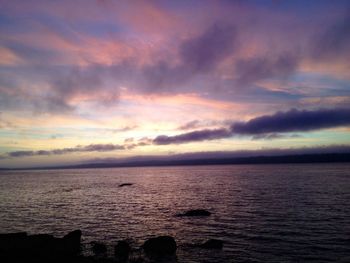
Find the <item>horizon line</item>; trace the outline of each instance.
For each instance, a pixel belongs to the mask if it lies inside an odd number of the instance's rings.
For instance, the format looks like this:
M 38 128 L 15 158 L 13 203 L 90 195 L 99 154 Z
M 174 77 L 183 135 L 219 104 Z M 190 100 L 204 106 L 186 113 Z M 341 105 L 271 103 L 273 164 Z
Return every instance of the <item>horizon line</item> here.
M 93 162 L 69 165 L 25 167 L 16 167 L 12 168 L 6 167 L 0 167 L 0 171 L 32 170 L 80 169 L 116 168 L 149 167 L 180 166 L 220 165 L 243 165 L 250 164 L 254 165 L 275 164 L 291 164 L 332 163 L 346 163 L 350 162 L 350 153 L 344 153 L 334 152 L 332 153 L 317 153 L 274 155 L 261 155 L 237 157 L 205 158 L 179 159 L 162 160 L 156 157 L 154 159 L 146 160 L 133 160 L 121 162 Z

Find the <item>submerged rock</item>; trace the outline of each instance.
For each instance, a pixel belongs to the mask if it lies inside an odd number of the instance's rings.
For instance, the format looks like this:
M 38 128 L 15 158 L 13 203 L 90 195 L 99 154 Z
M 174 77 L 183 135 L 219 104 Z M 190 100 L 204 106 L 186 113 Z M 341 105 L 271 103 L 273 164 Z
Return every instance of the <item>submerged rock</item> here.
M 209 216 L 212 214 L 208 211 L 203 209 L 194 209 L 196 210 L 191 210 L 184 212 L 186 213 L 181 214 L 177 214 L 177 216 L 182 217 L 187 217 L 204 216 Z
M 131 249 L 131 248 L 128 242 L 124 241 L 119 241 L 115 247 L 114 248 L 114 254 L 117 260 L 120 261 L 126 261 L 128 260 Z
M 173 256 L 176 254 L 177 246 L 176 242 L 173 237 L 169 236 L 158 236 L 160 237 L 152 238 L 148 239 L 142 246 L 144 250 L 147 255 L 156 256 Z
M 132 183 L 123 183 L 119 185 L 119 187 L 130 186 L 134 184 Z
M 223 247 L 223 241 L 215 239 L 210 239 L 208 240 L 204 243 L 200 245 L 201 248 L 208 249 L 222 249 Z
M 98 242 L 92 242 L 92 250 L 95 255 L 105 254 L 107 252 L 107 248 L 105 244 Z

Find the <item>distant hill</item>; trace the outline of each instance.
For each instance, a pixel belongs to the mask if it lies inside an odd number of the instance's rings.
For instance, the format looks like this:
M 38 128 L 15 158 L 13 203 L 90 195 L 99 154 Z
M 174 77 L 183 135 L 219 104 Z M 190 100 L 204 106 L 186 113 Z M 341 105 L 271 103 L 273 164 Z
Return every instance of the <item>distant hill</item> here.
M 271 156 L 259 156 L 243 157 L 221 158 L 204 158 L 180 160 L 162 160 L 155 157 L 153 160 L 131 161 L 127 161 L 120 163 L 115 163 L 111 162 L 105 163 L 91 163 L 63 166 L 37 167 L 25 169 L 70 169 L 93 168 L 102 168 L 125 167 L 136 167 L 159 166 L 175 166 L 198 165 L 230 165 L 234 164 L 238 165 L 243 164 L 272 164 L 295 163 L 325 163 L 346 162 L 350 162 L 350 153 L 327 153 L 325 154 L 309 154 L 293 155 Z M 0 170 L 23 170 L 26 168 L 12 169 L 1 168 Z

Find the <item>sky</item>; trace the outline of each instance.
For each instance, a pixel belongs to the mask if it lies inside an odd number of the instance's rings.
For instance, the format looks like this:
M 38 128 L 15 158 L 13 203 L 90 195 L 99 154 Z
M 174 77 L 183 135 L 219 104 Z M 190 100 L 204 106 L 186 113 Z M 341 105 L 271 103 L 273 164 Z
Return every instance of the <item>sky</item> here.
M 122 159 L 149 156 L 179 156 L 188 154 L 205 155 L 219 153 L 299 151 L 338 149 L 350 146 L 350 1 L 312 0 L 307 1 L 259 0 L 215 1 L 197 0 L 176 1 L 48 0 L 0 0 L 0 167 L 25 167 L 69 164 L 101 160 Z

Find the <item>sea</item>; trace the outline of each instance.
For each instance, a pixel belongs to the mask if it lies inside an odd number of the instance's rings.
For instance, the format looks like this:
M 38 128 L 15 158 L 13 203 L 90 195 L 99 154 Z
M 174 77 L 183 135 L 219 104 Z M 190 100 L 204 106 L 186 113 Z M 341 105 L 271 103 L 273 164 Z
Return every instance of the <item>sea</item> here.
M 137 250 L 148 238 L 163 235 L 169 235 L 175 238 L 178 245 L 176 261 L 188 263 L 211 262 L 350 262 L 350 164 L 340 163 L 326 164 L 230 165 L 121 168 L 91 169 L 23 170 L 0 172 L 0 233 L 7 233 L 25 231 L 30 234 L 47 233 L 60 237 L 75 229 L 82 230 L 83 253 L 89 254 L 89 246 L 93 240 L 107 244 L 109 253 L 113 253 L 113 246 L 119 240 L 128 240 Z M 192 245 L 202 243 L 209 239 L 221 239 L 224 243 L 223 250 L 206 250 Z M 205 209 L 213 213 L 208 217 L 175 217 L 179 214 L 191 209 Z M 124 183 L 132 183 L 130 186 L 118 187 Z

